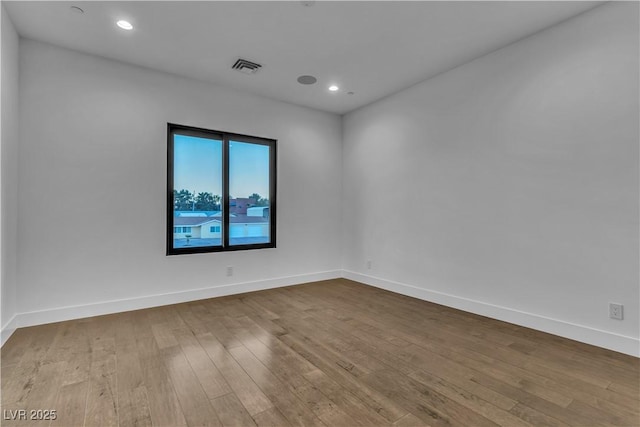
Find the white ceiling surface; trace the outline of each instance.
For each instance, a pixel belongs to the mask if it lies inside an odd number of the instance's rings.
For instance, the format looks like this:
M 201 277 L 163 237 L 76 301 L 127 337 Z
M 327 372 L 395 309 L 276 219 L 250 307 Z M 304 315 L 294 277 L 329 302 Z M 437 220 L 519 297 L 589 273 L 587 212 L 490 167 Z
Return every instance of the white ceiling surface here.
M 300 1 L 280 2 L 196 2 L 178 1 L 156 2 L 53 2 L 3 1 L 20 35 L 76 50 L 234 88 L 263 96 L 334 113 L 342 114 L 367 104 L 525 37 L 598 5 L 604 2 L 546 1 L 522 2 L 330 2 L 318 1 L 312 6 L 303 6 Z M 264 65 L 254 76 L 232 71 L 231 66 L 239 56 Z M 304 73 L 318 77 L 318 82 L 311 86 L 302 86 L 295 80 Z M 136 28 L 128 33 L 114 26 L 117 19 L 128 19 Z M 332 94 L 326 90 L 330 83 L 340 85 L 340 91 Z M 84 8 L 84 15 L 71 11 L 71 4 Z

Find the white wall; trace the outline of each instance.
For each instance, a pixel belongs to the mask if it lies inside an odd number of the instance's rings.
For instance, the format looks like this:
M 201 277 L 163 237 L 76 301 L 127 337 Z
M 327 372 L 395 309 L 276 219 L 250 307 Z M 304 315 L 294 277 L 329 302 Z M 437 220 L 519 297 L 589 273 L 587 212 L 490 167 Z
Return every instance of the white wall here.
M 347 115 L 344 120 L 343 192 L 344 266 L 349 277 L 396 291 L 638 355 L 639 318 L 638 181 L 639 100 L 638 75 L 638 3 L 611 3 L 600 7 Z M 625 321 L 608 319 L 609 301 L 625 304 Z M 372 260 L 372 269 L 366 269 L 366 260 Z
M 19 173 L 20 212 L 18 265 L 20 325 L 218 295 L 339 276 L 341 265 L 340 239 L 341 149 L 341 117 L 124 64 L 24 39 L 20 46 L 20 90 L 21 135 Z M 278 208 L 276 249 L 165 257 L 166 124 L 169 122 L 278 139 Z M 226 266 L 234 266 L 234 277 L 226 277 Z
M 16 313 L 17 241 L 18 201 L 17 191 L 18 183 L 18 107 L 19 103 L 18 92 L 18 62 L 19 38 L 5 9 L 1 4 L 1 112 L 0 187 L 1 191 L 0 204 L 0 275 L 1 321 L 2 331 L 1 342 L 3 343 L 16 327 L 13 320 Z

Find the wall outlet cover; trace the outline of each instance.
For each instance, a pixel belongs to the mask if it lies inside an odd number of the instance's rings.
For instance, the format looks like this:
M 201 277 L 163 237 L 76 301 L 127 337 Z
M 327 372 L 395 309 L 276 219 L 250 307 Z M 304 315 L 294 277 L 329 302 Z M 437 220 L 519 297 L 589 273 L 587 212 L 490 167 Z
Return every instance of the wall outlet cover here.
M 610 318 L 619 320 L 623 320 L 623 304 L 609 303 L 609 314 Z

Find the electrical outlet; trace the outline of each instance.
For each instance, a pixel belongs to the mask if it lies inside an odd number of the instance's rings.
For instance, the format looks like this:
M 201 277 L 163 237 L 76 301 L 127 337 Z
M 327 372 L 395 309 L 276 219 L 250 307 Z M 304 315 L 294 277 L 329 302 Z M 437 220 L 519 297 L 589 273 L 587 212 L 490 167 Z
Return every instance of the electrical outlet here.
M 623 304 L 609 303 L 609 312 L 610 318 L 619 320 L 623 320 Z
M 372 267 L 372 262 L 371 260 L 367 260 L 366 263 L 366 267 L 369 271 Z
M 230 277 L 231 276 L 233 276 L 233 266 L 227 266 L 226 271 L 226 275 Z

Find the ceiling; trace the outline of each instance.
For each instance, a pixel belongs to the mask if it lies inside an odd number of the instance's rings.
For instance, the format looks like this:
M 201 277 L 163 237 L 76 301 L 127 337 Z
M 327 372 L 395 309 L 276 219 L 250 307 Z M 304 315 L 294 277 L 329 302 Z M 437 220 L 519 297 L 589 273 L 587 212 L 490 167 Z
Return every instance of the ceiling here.
M 574 1 L 480 2 L 318 1 L 309 7 L 298 1 L 279 2 L 267 1 L 204 2 L 172 1 L 111 2 L 2 1 L 21 36 L 100 56 L 193 78 L 296 104 L 339 114 L 344 114 L 553 25 L 603 3 Z M 247 75 L 231 69 L 232 64 L 240 57 L 262 64 L 257 74 Z M 319 79 L 315 85 L 303 86 L 295 80 L 304 73 Z M 129 20 L 135 27 L 129 32 L 119 29 L 114 23 L 119 19 Z M 337 84 L 341 90 L 331 93 L 327 89 L 330 84 Z M 81 6 L 85 13 L 73 12 L 71 5 Z

